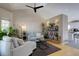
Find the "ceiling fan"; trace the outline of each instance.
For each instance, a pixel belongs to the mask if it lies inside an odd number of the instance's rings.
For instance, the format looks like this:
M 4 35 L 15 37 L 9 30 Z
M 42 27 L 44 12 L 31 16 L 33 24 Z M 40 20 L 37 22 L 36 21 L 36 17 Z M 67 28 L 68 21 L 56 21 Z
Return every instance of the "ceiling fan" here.
M 44 7 L 43 5 L 39 6 L 36 6 L 36 3 L 34 3 L 34 7 L 27 5 L 26 6 L 33 9 L 36 14 L 37 10 L 38 9 Z

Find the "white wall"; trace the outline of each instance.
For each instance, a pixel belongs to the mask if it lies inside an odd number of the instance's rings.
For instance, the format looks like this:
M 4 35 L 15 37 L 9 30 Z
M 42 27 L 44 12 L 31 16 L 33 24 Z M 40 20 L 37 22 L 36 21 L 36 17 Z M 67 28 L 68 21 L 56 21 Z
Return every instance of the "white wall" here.
M 63 33 L 63 37 L 61 37 L 65 40 L 62 40 L 63 44 L 66 44 L 67 42 L 68 39 L 69 41 L 68 36 L 68 16 L 64 15 L 60 15 L 62 16 L 62 21 L 61 19 L 63 26 L 62 25 Z
M 14 11 L 14 22 L 16 27 L 18 28 L 18 26 L 26 26 L 26 31 L 37 32 L 41 32 L 41 24 L 44 20 L 44 19 L 40 17 L 41 16 L 36 13 L 33 13 L 33 10 L 32 12 L 25 10 L 17 10 L 19 11 Z
M 12 12 L 6 10 L 2 8 L 0 8 L 0 20 L 9 20 L 11 23 L 12 25 L 13 16 Z
M 79 22 L 72 22 L 74 23 L 69 23 L 70 27 L 70 29 L 74 28 L 78 28 L 79 30 Z

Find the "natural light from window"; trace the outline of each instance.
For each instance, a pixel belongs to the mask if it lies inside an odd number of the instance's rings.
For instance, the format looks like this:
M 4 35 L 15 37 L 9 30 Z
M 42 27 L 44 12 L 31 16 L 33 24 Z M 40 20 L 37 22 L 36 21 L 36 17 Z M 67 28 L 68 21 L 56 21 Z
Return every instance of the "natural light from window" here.
M 10 27 L 10 22 L 7 20 L 1 20 L 1 25 L 2 31 L 5 31 L 3 30 L 8 31 L 9 25 Z

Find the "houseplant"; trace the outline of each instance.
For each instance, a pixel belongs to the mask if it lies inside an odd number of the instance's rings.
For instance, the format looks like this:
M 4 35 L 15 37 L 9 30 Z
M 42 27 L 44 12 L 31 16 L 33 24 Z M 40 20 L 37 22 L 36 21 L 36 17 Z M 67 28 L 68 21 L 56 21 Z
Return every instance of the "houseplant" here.
M 6 36 L 7 34 L 7 33 L 4 29 L 3 32 L 0 26 L 0 56 L 2 53 L 3 48 L 2 50 L 3 44 L 3 36 Z
M 9 27 L 8 30 L 9 31 L 3 30 L 2 30 L 0 26 L 0 40 L 2 40 L 3 36 L 7 36 L 11 37 L 16 35 L 16 32 L 14 28 L 13 27 Z
M 1 26 L 0 29 L 0 53 L 2 56 L 6 55 L 10 55 L 10 50 L 11 42 L 8 41 L 10 41 L 10 37 L 12 37 L 13 36 L 15 32 L 13 28 L 14 27 L 10 27 L 7 29 L 2 30 Z
M 4 30 L 2 31 L 0 26 L 0 40 L 2 40 L 3 36 L 7 35 L 7 32 Z
M 8 32 L 9 30 L 8 36 L 10 36 L 10 37 L 14 35 L 15 33 L 13 28 L 11 27 L 9 27 L 9 28 Z

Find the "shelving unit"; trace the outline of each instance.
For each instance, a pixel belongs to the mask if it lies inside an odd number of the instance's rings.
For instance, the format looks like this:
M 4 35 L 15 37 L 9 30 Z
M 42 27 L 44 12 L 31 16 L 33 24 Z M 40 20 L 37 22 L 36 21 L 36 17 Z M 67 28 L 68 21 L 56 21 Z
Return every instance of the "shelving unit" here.
M 44 39 L 49 39 L 55 41 L 62 42 L 60 43 L 65 44 L 68 39 L 68 16 L 63 14 L 59 14 L 61 15 L 58 15 L 49 19 L 50 20 L 46 21 L 48 23 L 44 25 L 45 29 L 44 30 L 44 34 L 46 38 Z M 55 23 L 51 26 L 50 25 L 48 26 L 46 25 L 51 23 Z
M 45 26 L 43 23 L 42 33 L 43 32 L 45 39 L 58 40 L 59 33 L 58 32 L 58 26 L 54 23 L 49 23 L 49 26 Z
M 58 26 L 54 24 L 56 23 L 51 23 L 49 27 L 48 28 L 48 35 L 49 39 L 58 40 Z

